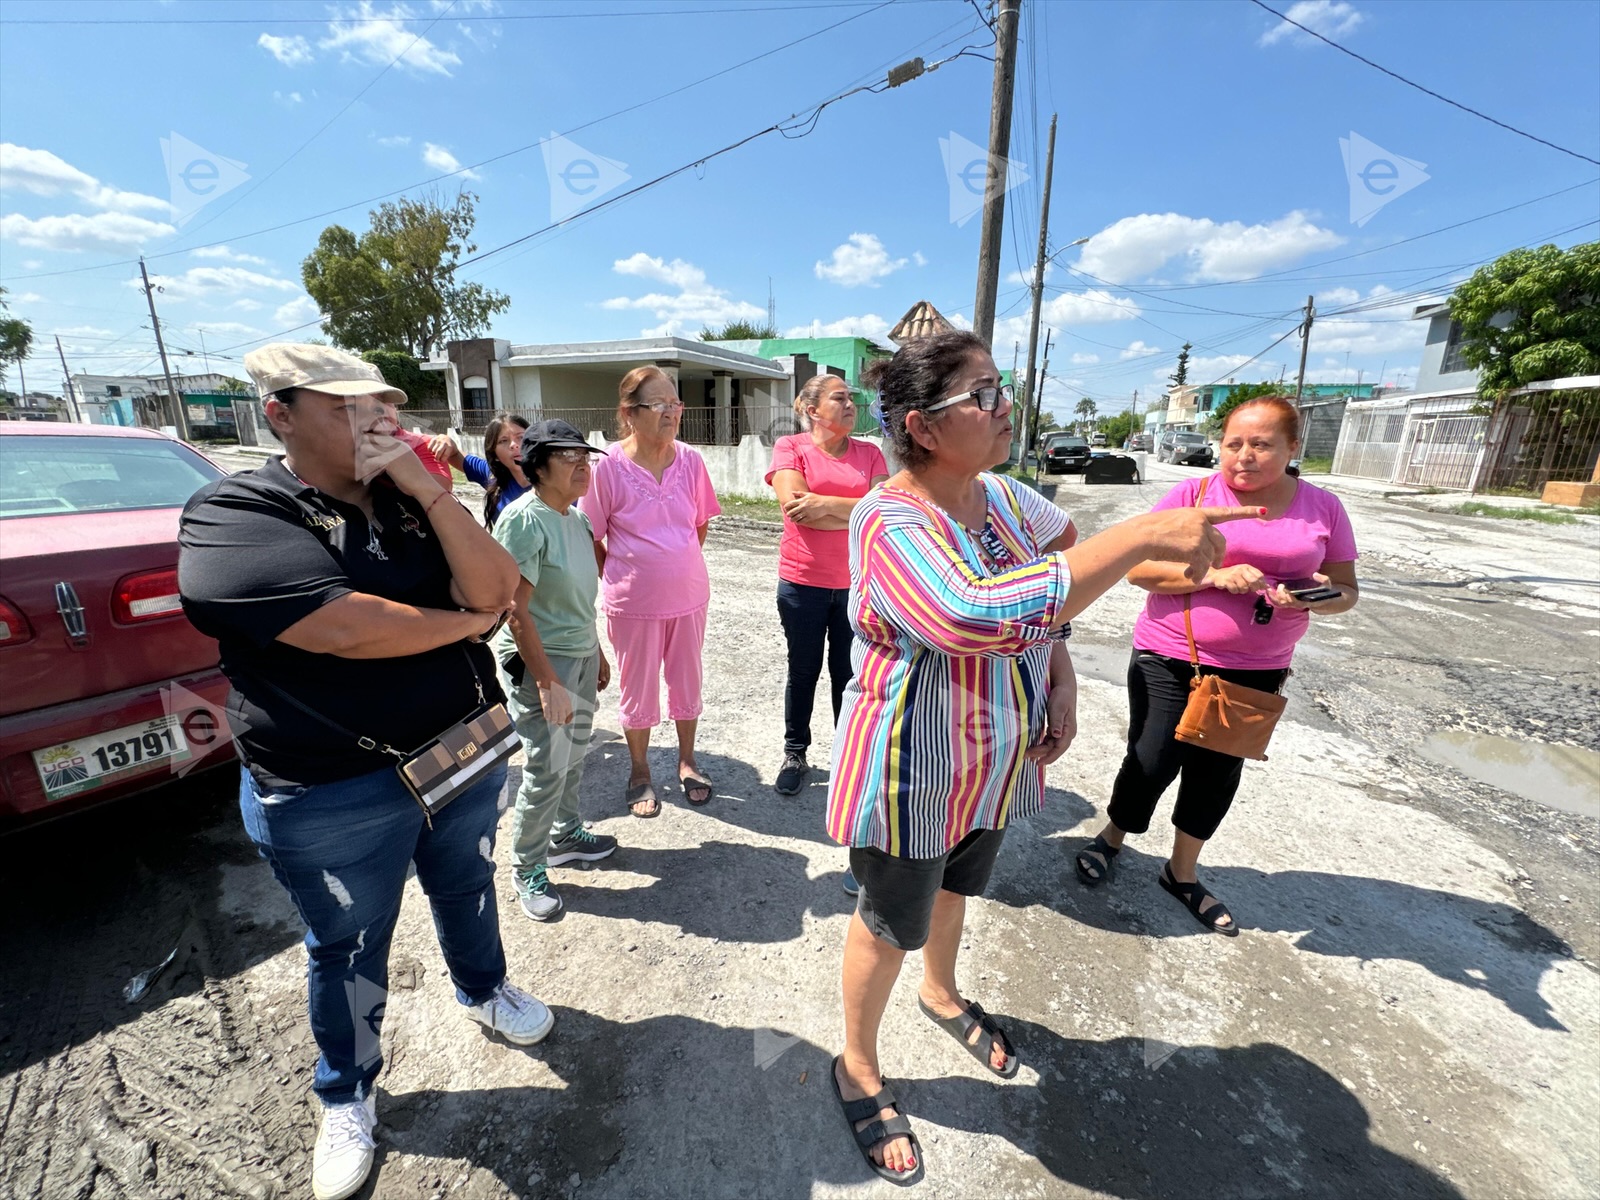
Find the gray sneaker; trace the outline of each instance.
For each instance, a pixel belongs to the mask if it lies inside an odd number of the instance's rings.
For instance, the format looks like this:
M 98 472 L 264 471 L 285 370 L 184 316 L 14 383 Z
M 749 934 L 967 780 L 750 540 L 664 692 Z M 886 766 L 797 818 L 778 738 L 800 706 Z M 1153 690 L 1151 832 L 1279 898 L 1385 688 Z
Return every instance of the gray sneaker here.
M 790 796 L 798 794 L 810 771 L 804 754 L 787 751 L 774 784 L 774 790 L 781 795 Z
M 615 852 L 618 846 L 617 839 L 608 835 L 595 834 L 585 825 L 580 825 L 551 843 L 546 863 L 550 867 L 560 866 L 572 862 L 591 862 L 603 860 Z
M 521 907 L 529 918 L 540 921 L 550 921 L 562 911 L 563 903 L 558 893 L 548 880 L 545 865 L 541 864 L 530 869 L 516 871 L 516 889 Z

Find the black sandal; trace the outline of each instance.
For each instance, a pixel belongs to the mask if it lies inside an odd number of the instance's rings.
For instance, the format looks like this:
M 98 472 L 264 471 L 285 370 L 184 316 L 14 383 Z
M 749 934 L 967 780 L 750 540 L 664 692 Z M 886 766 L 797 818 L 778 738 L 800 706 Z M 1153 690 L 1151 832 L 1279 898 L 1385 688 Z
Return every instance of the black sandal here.
M 898 1101 L 886 1083 L 876 1095 L 858 1100 L 844 1100 L 839 1082 L 838 1072 L 842 1056 L 834 1058 L 830 1068 L 830 1077 L 836 1097 L 861 1154 L 876 1175 L 894 1184 L 905 1186 L 920 1182 L 924 1175 L 922 1148 L 906 1117 L 899 1110 Z M 872 1158 L 871 1150 L 902 1135 L 911 1143 L 916 1165 L 909 1171 L 896 1172 Z M 864 1128 L 856 1129 L 856 1122 L 876 1117 L 883 1108 L 894 1108 L 897 1114 L 887 1121 L 875 1120 Z
M 1093 840 L 1077 852 L 1075 863 L 1078 875 L 1085 885 L 1092 887 L 1109 880 L 1113 874 L 1113 861 L 1120 852 L 1121 847 L 1113 846 L 1101 835 L 1097 835 Z M 1098 864 L 1084 856 L 1095 853 L 1103 858 L 1103 864 Z M 1102 872 L 1097 875 L 1090 872 Z
M 1004 1080 L 1016 1077 L 1020 1066 L 1020 1059 L 1008 1037 L 991 1015 L 987 1014 L 977 1002 L 970 1002 L 963 1012 L 948 1018 L 940 1017 L 918 996 L 918 1007 L 925 1015 L 948 1032 L 993 1075 Z M 1006 1068 L 997 1071 L 992 1065 L 992 1053 L 997 1042 L 1006 1055 Z M 973 1025 L 981 1026 L 983 1033 L 976 1041 L 968 1040 Z
M 1199 883 L 1185 883 L 1174 880 L 1170 872 L 1170 862 L 1163 866 L 1159 876 L 1160 886 L 1184 904 L 1202 925 L 1206 926 L 1210 931 L 1226 936 L 1233 937 L 1238 935 L 1239 928 L 1228 909 Z M 1214 901 L 1212 906 L 1202 911 L 1206 899 Z M 1229 924 L 1219 926 L 1218 921 L 1225 917 Z

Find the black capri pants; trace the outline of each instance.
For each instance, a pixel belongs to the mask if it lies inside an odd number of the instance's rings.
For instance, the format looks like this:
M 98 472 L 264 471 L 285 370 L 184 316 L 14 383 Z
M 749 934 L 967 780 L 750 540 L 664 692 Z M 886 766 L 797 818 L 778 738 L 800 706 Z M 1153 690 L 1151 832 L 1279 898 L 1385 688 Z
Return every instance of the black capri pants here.
M 1182 832 L 1201 841 L 1210 839 L 1231 806 L 1241 778 L 1243 759 L 1177 740 L 1173 736 L 1188 700 L 1193 668 L 1188 660 L 1171 658 L 1135 648 L 1128 669 L 1130 719 L 1127 751 L 1114 785 L 1108 816 L 1115 827 L 1128 833 L 1146 832 L 1159 798 L 1176 777 L 1182 775 L 1171 822 Z M 1263 691 L 1278 692 L 1289 674 L 1288 669 L 1250 670 L 1219 668 L 1202 664 L 1201 673 Z

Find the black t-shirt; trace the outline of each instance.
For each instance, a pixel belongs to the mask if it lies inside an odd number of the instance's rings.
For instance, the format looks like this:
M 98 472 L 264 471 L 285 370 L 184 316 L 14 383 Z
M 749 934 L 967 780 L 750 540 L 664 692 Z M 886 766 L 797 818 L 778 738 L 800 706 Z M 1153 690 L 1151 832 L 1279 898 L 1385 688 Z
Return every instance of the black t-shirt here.
M 214 482 L 199 490 L 186 504 L 180 527 L 179 587 L 185 612 L 198 630 L 220 641 L 221 668 L 232 684 L 228 713 L 246 763 L 263 786 L 333 782 L 396 764 L 392 756 L 364 749 L 266 687 L 267 681 L 353 733 L 410 753 L 479 707 L 477 679 L 488 703 L 503 699 L 488 646 L 459 642 L 413 656 L 358 659 L 308 652 L 275 640 L 279 634 L 323 605 L 355 591 L 418 607 L 452 610 L 449 563 L 419 504 L 387 484 L 372 488 L 373 523 L 360 510 L 304 484 L 275 457 L 261 468 Z

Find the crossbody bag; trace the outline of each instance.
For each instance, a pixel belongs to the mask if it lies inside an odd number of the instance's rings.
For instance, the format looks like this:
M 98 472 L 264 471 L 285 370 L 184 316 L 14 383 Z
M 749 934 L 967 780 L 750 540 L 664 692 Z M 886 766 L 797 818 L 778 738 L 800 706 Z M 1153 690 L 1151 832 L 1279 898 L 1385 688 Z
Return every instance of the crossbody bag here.
M 1263 691 L 1202 673 L 1192 626 L 1190 593 L 1184 595 L 1184 618 L 1189 657 L 1193 672 L 1188 699 L 1174 734 L 1175 739 L 1235 757 L 1265 761 L 1267 744 L 1286 705 L 1286 698 L 1276 693 Z M 1196 508 L 1202 505 L 1208 479 L 1202 481 L 1195 503 Z
M 261 682 L 302 712 L 354 742 L 361 749 L 385 754 L 396 760 L 396 771 L 405 788 L 423 810 L 430 829 L 431 817 L 476 783 L 488 769 L 512 756 L 518 744 L 515 727 L 503 703 L 488 704 L 476 665 L 463 645 L 462 650 L 472 672 L 478 702 L 472 711 L 414 751 L 402 751 L 382 740 L 357 734 L 301 701 L 264 677 Z

